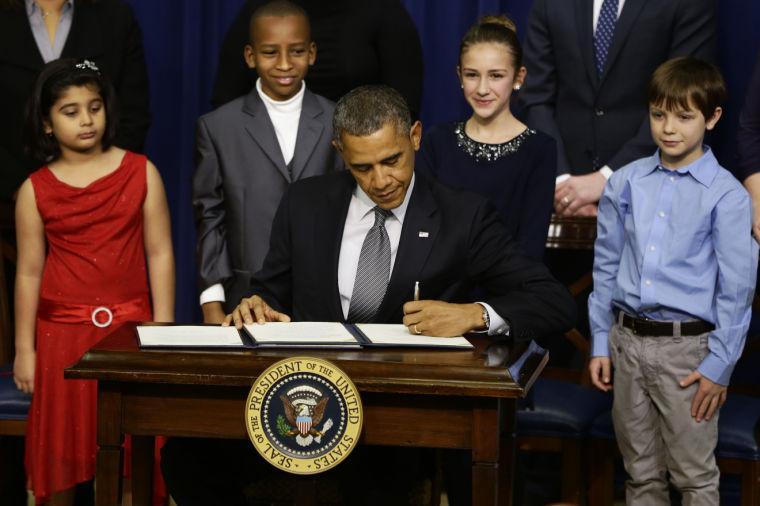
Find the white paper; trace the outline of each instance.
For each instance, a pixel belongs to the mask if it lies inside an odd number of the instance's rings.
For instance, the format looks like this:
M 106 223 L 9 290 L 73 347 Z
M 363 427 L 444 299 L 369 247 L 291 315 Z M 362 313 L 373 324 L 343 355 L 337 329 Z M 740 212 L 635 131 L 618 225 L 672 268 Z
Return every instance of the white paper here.
M 237 329 L 233 326 L 226 327 L 218 326 L 204 326 L 183 325 L 179 326 L 136 326 L 141 346 L 150 347 L 243 347 L 243 343 Z
M 463 347 L 472 348 L 472 346 L 463 336 L 451 337 L 442 337 L 411 334 L 406 326 L 399 324 L 371 324 L 361 323 L 356 325 L 365 335 L 371 341 L 376 344 L 395 345 L 406 345 L 438 347 L 442 346 L 447 347 Z
M 300 344 L 312 344 L 317 345 L 331 343 L 338 343 L 357 344 L 356 338 L 339 322 L 269 322 L 262 324 L 244 324 L 245 328 L 257 343 Z

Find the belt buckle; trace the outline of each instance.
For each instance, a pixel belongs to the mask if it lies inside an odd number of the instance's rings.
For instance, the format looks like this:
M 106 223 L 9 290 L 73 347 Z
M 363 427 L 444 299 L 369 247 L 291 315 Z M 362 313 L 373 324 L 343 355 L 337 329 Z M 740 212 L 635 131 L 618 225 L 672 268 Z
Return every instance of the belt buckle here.
M 112 311 L 108 308 L 104 306 L 101 306 L 96 308 L 92 311 L 91 318 L 92 323 L 97 327 L 104 328 L 109 327 L 113 320 L 113 315 Z M 107 321 L 102 323 L 98 321 L 96 317 L 100 312 L 105 312 L 108 318 Z

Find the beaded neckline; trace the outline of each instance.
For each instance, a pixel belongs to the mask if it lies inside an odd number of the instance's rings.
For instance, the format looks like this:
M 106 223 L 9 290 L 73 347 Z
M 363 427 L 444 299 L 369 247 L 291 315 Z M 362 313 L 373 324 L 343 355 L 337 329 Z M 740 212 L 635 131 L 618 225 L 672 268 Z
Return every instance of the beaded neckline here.
M 521 133 L 512 139 L 503 143 L 495 144 L 481 143 L 470 138 L 465 131 L 465 123 L 461 122 L 456 125 L 454 132 L 457 140 L 457 145 L 477 161 L 495 161 L 509 154 L 515 153 L 526 139 L 537 132 L 533 129 L 527 128 Z

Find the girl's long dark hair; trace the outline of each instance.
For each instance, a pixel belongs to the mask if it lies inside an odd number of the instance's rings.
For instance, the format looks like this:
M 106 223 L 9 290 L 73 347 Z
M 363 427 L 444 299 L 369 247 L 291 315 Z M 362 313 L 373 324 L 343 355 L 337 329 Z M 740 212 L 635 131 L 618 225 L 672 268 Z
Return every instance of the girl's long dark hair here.
M 54 160 L 60 156 L 61 151 L 57 139 L 45 132 L 45 123 L 49 121 L 51 108 L 66 90 L 72 86 L 85 86 L 95 88 L 103 99 L 106 121 L 105 131 L 101 142 L 103 149 L 110 147 L 113 141 L 118 120 L 115 99 L 115 93 L 111 84 L 92 63 L 73 59 L 59 59 L 48 63 L 42 70 L 35 83 L 33 92 L 27 103 L 24 128 L 24 145 L 27 155 L 38 163 L 43 164 Z

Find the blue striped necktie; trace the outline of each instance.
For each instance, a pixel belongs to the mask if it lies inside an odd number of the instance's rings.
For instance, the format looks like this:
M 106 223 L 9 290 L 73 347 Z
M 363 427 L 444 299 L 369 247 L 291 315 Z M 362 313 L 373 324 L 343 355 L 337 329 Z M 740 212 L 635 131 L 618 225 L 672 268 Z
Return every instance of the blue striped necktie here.
M 375 215 L 375 222 L 366 235 L 360 253 L 354 286 L 349 306 L 348 321 L 353 323 L 372 322 L 385 295 L 389 279 L 391 255 L 390 241 L 385 226 L 385 221 L 392 213 L 377 206 L 373 208 Z
M 618 0 L 604 0 L 600 12 L 594 37 L 594 49 L 595 63 L 598 77 L 602 76 L 604 70 L 605 64 L 614 34 L 618 10 Z

